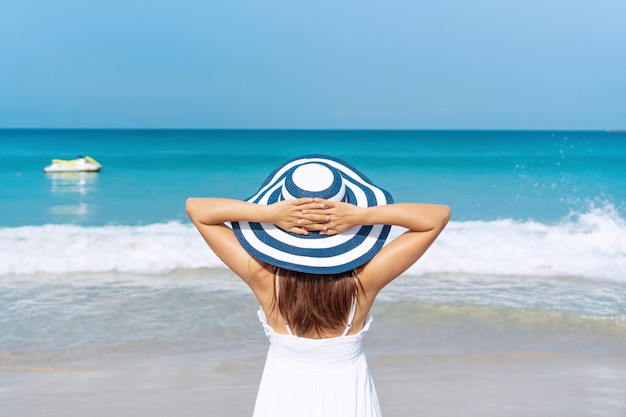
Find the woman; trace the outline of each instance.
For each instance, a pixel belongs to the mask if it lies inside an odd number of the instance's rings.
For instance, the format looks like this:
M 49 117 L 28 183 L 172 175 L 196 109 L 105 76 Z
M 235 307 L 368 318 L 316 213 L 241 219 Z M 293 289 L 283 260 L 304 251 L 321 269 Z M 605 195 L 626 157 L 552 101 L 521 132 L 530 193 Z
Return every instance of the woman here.
M 380 416 L 376 393 L 361 346 L 362 339 L 371 322 L 370 309 L 379 291 L 418 260 L 442 231 L 449 218 L 449 207 L 441 205 L 410 203 L 392 204 L 391 196 L 346 162 L 324 155 L 308 155 L 283 163 L 269 176 L 256 194 L 246 201 L 214 198 L 191 198 L 187 200 L 186 209 L 192 221 L 215 254 L 249 286 L 260 304 L 259 318 L 271 343 L 254 411 L 254 417 L 333 416 Z M 392 225 L 407 228 L 406 232 L 384 246 Z

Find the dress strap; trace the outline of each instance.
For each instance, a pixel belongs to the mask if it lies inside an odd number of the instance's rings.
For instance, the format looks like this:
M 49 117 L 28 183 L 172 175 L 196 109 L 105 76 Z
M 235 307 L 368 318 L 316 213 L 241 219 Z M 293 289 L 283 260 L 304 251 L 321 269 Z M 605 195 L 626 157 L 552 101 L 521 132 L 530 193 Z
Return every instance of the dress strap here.
M 357 300 L 356 296 L 353 296 L 352 301 L 352 303 L 349 316 L 347 325 L 346 326 L 342 335 L 342 336 L 346 336 L 350 330 L 352 326 L 356 311 Z
M 276 301 L 278 304 L 279 290 L 279 281 L 278 268 L 275 268 L 275 285 Z M 285 319 L 284 324 L 284 325 L 289 335 L 293 336 L 294 335 L 287 321 Z
M 355 294 L 352 298 L 352 303 L 349 315 L 347 324 L 342 335 L 342 336 L 346 336 L 350 330 L 352 326 L 356 311 L 357 301 L 357 297 Z M 357 289 L 359 282 L 358 277 L 356 273 L 356 270 L 353 270 L 353 275 Z

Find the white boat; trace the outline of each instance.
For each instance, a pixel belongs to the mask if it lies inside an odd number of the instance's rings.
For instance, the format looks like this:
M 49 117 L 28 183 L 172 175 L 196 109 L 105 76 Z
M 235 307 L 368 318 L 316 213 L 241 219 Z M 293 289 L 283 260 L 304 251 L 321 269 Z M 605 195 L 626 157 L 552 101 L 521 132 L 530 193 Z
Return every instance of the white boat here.
M 99 172 L 102 167 L 96 160 L 88 156 L 79 156 L 77 159 L 71 160 L 53 159 L 51 165 L 44 167 L 43 171 L 47 173 L 56 172 Z

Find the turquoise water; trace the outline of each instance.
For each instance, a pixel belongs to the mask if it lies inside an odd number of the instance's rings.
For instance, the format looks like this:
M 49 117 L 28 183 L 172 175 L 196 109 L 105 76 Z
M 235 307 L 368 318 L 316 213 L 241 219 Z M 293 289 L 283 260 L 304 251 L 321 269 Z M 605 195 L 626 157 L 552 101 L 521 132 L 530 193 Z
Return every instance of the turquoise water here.
M 216 258 L 188 251 L 189 239 L 195 236 L 183 208 L 188 196 L 219 196 L 243 199 L 253 194 L 273 168 L 289 158 L 312 153 L 329 154 L 347 160 L 392 194 L 395 201 L 418 201 L 448 204 L 452 209 L 452 220 L 434 254 L 411 273 L 474 273 L 570 276 L 626 281 L 626 175 L 626 133 L 600 132 L 498 131 L 302 131 L 160 130 L 0 130 L 0 223 L 1 251 L 0 274 L 71 273 L 102 271 L 156 272 L 222 266 Z M 102 173 L 67 173 L 45 174 L 41 170 L 53 158 L 73 159 L 78 154 L 91 155 L 103 165 Z
M 209 195 L 244 198 L 252 194 L 271 170 L 284 160 L 309 153 L 330 154 L 350 162 L 391 193 L 396 201 L 431 201 L 449 204 L 453 209 L 453 220 L 530 219 L 546 223 L 559 221 L 572 212 L 587 212 L 592 207 L 613 207 L 623 219 L 626 212 L 626 190 L 623 169 L 626 164 L 626 134 L 605 132 L 445 131 L 246 131 L 172 130 L 0 130 L 0 227 L 53 224 L 108 225 L 134 225 L 186 220 L 183 208 L 185 197 L 192 195 Z M 41 170 L 53 158 L 72 159 L 78 154 L 91 155 L 104 165 L 103 172 L 93 175 L 44 175 Z
M 449 337 L 450 328 L 468 346 L 492 342 L 513 349 L 580 349 L 586 352 L 626 352 L 626 175 L 626 134 L 606 132 L 489 131 L 248 131 L 177 130 L 0 130 L 0 313 L 0 367 L 25 363 L 107 356 L 108 352 L 136 352 L 198 349 L 218 355 L 228 346 L 249 353 L 246 335 L 261 333 L 254 311 L 256 304 L 247 290 L 207 248 L 184 214 L 184 201 L 190 196 L 250 197 L 276 165 L 290 158 L 311 153 L 329 154 L 347 160 L 400 201 L 436 202 L 451 205 L 452 219 L 444 233 L 421 260 L 381 294 L 375 309 L 383 323 L 373 344 L 385 352 L 385 337 L 398 338 L 399 349 L 426 351 Z M 42 169 L 53 158 L 73 159 L 77 154 L 91 155 L 104 166 L 99 174 L 43 174 Z M 417 326 L 414 332 L 430 332 L 418 340 L 403 330 Z M 440 328 L 420 327 L 424 320 L 429 323 L 448 323 Z M 473 336 L 487 332 L 480 341 Z

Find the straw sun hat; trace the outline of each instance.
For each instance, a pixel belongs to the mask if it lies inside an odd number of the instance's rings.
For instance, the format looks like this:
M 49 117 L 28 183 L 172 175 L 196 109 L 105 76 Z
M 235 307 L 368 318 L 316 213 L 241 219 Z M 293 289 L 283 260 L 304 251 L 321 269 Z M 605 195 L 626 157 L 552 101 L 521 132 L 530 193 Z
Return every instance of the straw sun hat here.
M 232 223 L 233 229 L 239 241 L 248 253 L 260 260 L 274 266 L 294 271 L 317 274 L 336 274 L 354 269 L 370 260 L 382 248 L 390 230 L 389 225 L 374 225 L 356 226 L 342 233 L 330 236 L 312 232 L 307 235 L 298 235 L 284 230 L 272 224 L 241 221 Z M 270 174 L 256 194 L 245 201 L 266 205 L 285 200 L 306 197 L 317 197 L 332 201 L 341 201 L 364 207 L 393 204 L 392 196 L 386 191 L 376 186 L 364 175 L 345 161 L 325 155 L 307 155 L 290 160 L 278 167 Z

